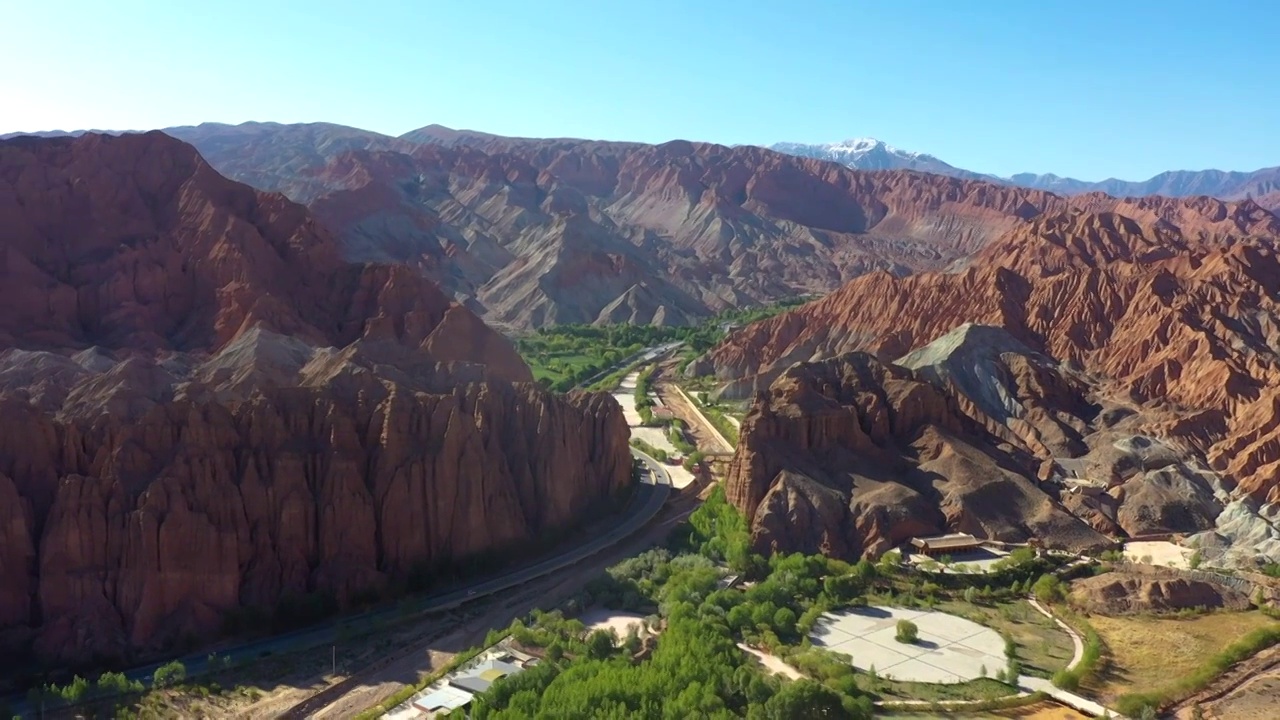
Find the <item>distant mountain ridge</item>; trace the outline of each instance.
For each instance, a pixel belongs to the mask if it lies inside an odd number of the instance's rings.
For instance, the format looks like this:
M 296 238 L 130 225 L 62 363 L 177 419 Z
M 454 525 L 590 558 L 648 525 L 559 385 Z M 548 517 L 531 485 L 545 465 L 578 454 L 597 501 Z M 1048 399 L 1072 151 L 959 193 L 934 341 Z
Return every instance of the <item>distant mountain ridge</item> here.
M 867 170 L 891 170 L 906 169 L 939 174 L 965 179 L 982 180 L 1070 195 L 1100 192 L 1117 197 L 1134 197 L 1152 195 L 1183 197 L 1205 195 L 1225 200 L 1236 200 L 1252 197 L 1269 210 L 1280 208 L 1280 167 L 1263 168 L 1252 172 L 1209 170 L 1180 170 L 1163 172 L 1145 181 L 1127 181 L 1112 178 L 1094 182 L 1059 176 L 1054 174 L 1019 173 L 1007 178 L 957 168 L 931 155 L 903 150 L 873 138 L 860 138 L 836 143 L 811 144 L 783 142 L 769 146 L 772 150 L 798 156 L 836 162 L 854 169 Z
M 1204 195 L 1224 200 L 1252 198 L 1269 210 L 1280 210 L 1280 165 L 1251 171 L 1195 170 L 1171 170 L 1139 182 L 1111 178 L 1099 181 L 1087 181 L 1046 173 L 1019 173 L 1006 178 L 959 168 L 929 154 L 901 149 L 878 139 L 864 137 L 829 143 L 777 142 L 766 148 L 794 156 L 834 162 L 856 170 L 912 170 L 971 180 L 980 180 L 1071 195 L 1099 192 L 1118 197 L 1158 196 L 1185 197 Z M 209 122 L 198 125 L 164 128 L 166 133 L 190 142 L 216 135 L 233 142 L 290 128 L 310 128 L 322 139 L 315 145 L 337 142 L 342 149 L 394 150 L 403 152 L 410 145 L 435 145 L 451 148 L 475 148 L 487 153 L 509 152 L 518 147 L 562 147 L 574 143 L 598 142 L 572 138 L 532 138 L 512 137 L 433 124 L 395 136 L 329 123 L 286 124 L 271 122 L 248 122 L 236 125 Z M 48 137 L 86 133 L 115 134 L 132 131 L 83 130 L 55 131 L 0 133 L 0 140 L 25 135 Z M 252 172 L 238 173 L 233 169 L 229 172 L 256 186 L 271 186 Z M 610 146 L 635 148 L 645 144 L 633 142 L 607 142 Z M 332 152 L 336 147 L 320 148 Z
M 205 123 L 166 131 L 196 147 L 213 168 L 233 179 L 307 205 L 318 221 L 335 234 L 347 261 L 408 264 L 439 285 L 446 293 L 490 323 L 511 331 L 558 324 L 619 322 L 683 324 L 725 309 L 832 291 L 858 275 L 882 270 L 894 276 L 961 268 L 988 243 L 1042 215 L 1076 207 L 1097 211 L 1114 206 L 1116 199 L 1098 192 L 1069 196 L 1020 187 L 1005 181 L 954 177 L 964 173 L 929 155 L 910 153 L 869 138 L 834 144 L 827 150 L 876 168 L 874 172 L 758 147 L 676 141 L 660 144 L 562 139 L 514 138 L 432 125 L 395 137 L 329 123 Z M 1125 206 L 1126 216 L 1178 218 L 1192 207 L 1220 202 L 1202 197 L 1180 201 L 1148 196 Z M 920 169 L 888 169 L 908 162 Z

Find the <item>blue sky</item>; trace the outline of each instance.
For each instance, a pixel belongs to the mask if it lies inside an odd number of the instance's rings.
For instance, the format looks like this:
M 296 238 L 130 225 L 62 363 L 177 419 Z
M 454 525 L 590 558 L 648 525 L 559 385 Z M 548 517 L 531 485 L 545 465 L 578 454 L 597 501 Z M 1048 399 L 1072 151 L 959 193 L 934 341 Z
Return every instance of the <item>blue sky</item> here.
M 9 0 L 4 11 L 5 40 L 0 49 L 5 74 L 0 132 L 79 128 L 142 129 L 211 121 L 329 121 L 394 134 L 432 123 L 521 136 L 569 136 L 658 142 L 679 138 L 727 143 L 820 142 L 869 135 L 974 170 L 1006 175 L 1021 171 L 1050 172 L 1085 179 L 1143 179 L 1165 169 L 1252 169 L 1280 164 L 1280 42 L 1280 4 L 1270 0 L 1201 2 L 1178 0 L 927 0 L 745 2 L 741 0 L 543 1 L 235 0 L 195 3 L 89 0 Z

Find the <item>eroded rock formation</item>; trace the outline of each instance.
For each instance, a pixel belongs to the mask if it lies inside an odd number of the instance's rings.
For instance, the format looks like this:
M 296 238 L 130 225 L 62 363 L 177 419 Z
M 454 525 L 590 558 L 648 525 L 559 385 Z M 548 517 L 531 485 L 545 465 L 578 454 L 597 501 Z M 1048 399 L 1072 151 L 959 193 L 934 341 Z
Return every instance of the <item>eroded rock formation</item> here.
M 969 326 L 945 341 L 934 357 L 907 358 L 900 364 L 883 363 L 864 353 L 849 353 L 828 360 L 794 366 L 780 375 L 754 405 L 742 427 L 739 446 L 726 481 L 727 498 L 749 516 L 758 550 L 821 552 L 844 557 L 879 554 L 914 536 L 957 530 L 1004 541 L 1024 542 L 1033 536 L 1059 547 L 1081 549 L 1105 545 L 1105 538 L 1065 510 L 1035 479 L 1049 449 L 1079 442 L 1076 428 L 1096 412 L 1073 383 L 996 329 Z M 971 394 L 959 373 L 977 367 L 989 397 Z M 1048 383 L 1056 392 L 1039 392 Z
M 1094 418 L 1059 419 L 1029 434 L 1011 422 L 1003 441 L 1022 445 L 1045 465 L 1026 476 L 1087 485 L 1062 501 L 1099 531 L 1115 534 L 1225 532 L 1222 518 L 1253 517 L 1250 523 L 1233 522 L 1229 534 L 1256 547 L 1271 546 L 1278 535 L 1258 507 L 1279 500 L 1276 410 L 1280 376 L 1277 248 L 1280 220 L 1253 202 L 1227 203 L 1206 198 L 1118 200 L 1099 195 L 1074 199 L 1089 207 L 1045 216 L 1013 230 L 978 253 L 965 269 L 952 273 L 924 273 L 900 279 L 881 272 L 856 279 L 826 298 L 739 330 L 693 367 L 728 381 L 726 393 L 747 397 L 765 388 L 793 364 L 863 350 L 889 363 L 968 322 L 994 326 L 1080 380 L 1092 402 L 1106 409 Z M 992 387 L 962 374 L 945 382 L 980 400 L 987 417 L 998 417 L 1003 397 Z M 1057 392 L 1030 378 L 1026 395 L 1045 398 Z
M 409 268 L 343 262 L 332 238 L 300 205 L 223 179 L 191 147 L 158 133 L 135 136 L 13 140 L 0 143 L 0 254 L 7 302 L 0 306 L 0 451 L 0 640 L 9 654 L 31 649 L 50 662 L 75 662 L 94 657 L 132 657 L 218 633 L 227 614 L 307 595 L 331 597 L 340 603 L 473 556 L 520 547 L 575 522 L 630 482 L 629 436 L 617 402 L 605 394 L 554 396 L 538 389 L 510 343 Z

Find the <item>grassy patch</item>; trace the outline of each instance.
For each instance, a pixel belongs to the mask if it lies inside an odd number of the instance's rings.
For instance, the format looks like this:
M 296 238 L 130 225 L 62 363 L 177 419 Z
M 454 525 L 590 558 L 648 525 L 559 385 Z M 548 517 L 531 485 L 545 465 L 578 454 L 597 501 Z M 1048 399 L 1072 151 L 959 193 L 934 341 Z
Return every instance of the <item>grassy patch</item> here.
M 1052 679 L 1055 686 L 1070 691 L 1076 691 L 1081 685 L 1092 681 L 1099 669 L 1099 665 L 1105 646 L 1098 632 L 1084 618 L 1059 608 L 1055 608 L 1058 615 L 1081 635 L 1084 645 L 1082 657 L 1079 663 L 1073 668 L 1069 670 L 1064 669 L 1054 674 Z
M 744 324 L 765 318 L 801 304 L 805 299 L 799 298 L 760 307 L 728 311 L 690 327 L 673 327 L 642 325 L 563 325 L 545 328 L 515 339 L 517 349 L 531 369 L 537 381 L 554 391 L 564 391 L 597 378 L 599 374 L 633 358 L 644 348 L 678 340 L 686 343 L 684 354 L 688 360 L 708 350 L 723 338 L 727 324 Z M 615 378 L 610 385 L 603 381 L 613 379 L 612 375 L 592 384 L 592 388 L 602 384 L 611 387 L 618 382 Z
M 881 700 L 965 701 L 994 700 L 1005 698 L 1018 692 L 1008 685 L 992 679 L 980 679 L 962 683 L 944 684 L 892 681 L 881 678 L 873 680 L 863 673 L 858 673 L 859 687 L 869 692 L 873 692 Z
M 960 616 L 996 630 L 1002 635 L 1013 640 L 1017 648 L 1017 655 L 1025 674 L 1047 678 L 1066 667 L 1073 655 L 1073 644 L 1070 636 L 1053 622 L 1024 601 L 1016 601 L 993 604 L 969 603 L 959 600 L 945 600 L 937 604 L 938 610 Z M 992 674 L 1000 668 L 990 668 Z
M 992 703 L 1006 709 L 970 709 L 945 711 L 945 717 L 952 720 L 1092 720 L 1089 716 L 1039 696 L 1034 695 L 1024 698 L 1017 698 L 1002 702 Z M 936 720 L 944 715 L 940 712 L 923 712 L 918 711 L 890 711 L 876 716 L 900 720 Z
M 1274 621 L 1257 611 L 1237 613 L 1222 612 L 1181 619 L 1171 619 L 1148 616 L 1107 617 L 1096 615 L 1089 618 L 1108 650 L 1108 660 L 1095 679 L 1082 683 L 1085 691 L 1109 704 L 1124 694 L 1147 691 L 1169 685 L 1200 670 L 1207 659 L 1218 655 L 1234 641 L 1262 628 L 1275 626 Z
M 1123 694 L 1116 700 L 1116 707 L 1121 713 L 1136 717 L 1146 708 L 1159 709 L 1173 701 L 1179 700 L 1204 688 L 1233 665 L 1250 657 L 1265 648 L 1280 643 L 1280 624 L 1272 624 L 1265 627 L 1256 628 L 1205 660 L 1190 672 L 1180 676 L 1176 681 L 1152 685 L 1158 689 Z

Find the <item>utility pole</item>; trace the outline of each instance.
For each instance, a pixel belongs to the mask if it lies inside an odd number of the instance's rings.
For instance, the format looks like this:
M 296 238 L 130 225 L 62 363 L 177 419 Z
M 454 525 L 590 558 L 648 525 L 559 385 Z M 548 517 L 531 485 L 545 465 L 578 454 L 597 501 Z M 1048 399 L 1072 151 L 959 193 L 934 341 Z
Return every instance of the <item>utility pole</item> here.
M 336 679 L 336 645 L 332 645 L 332 674 Z

